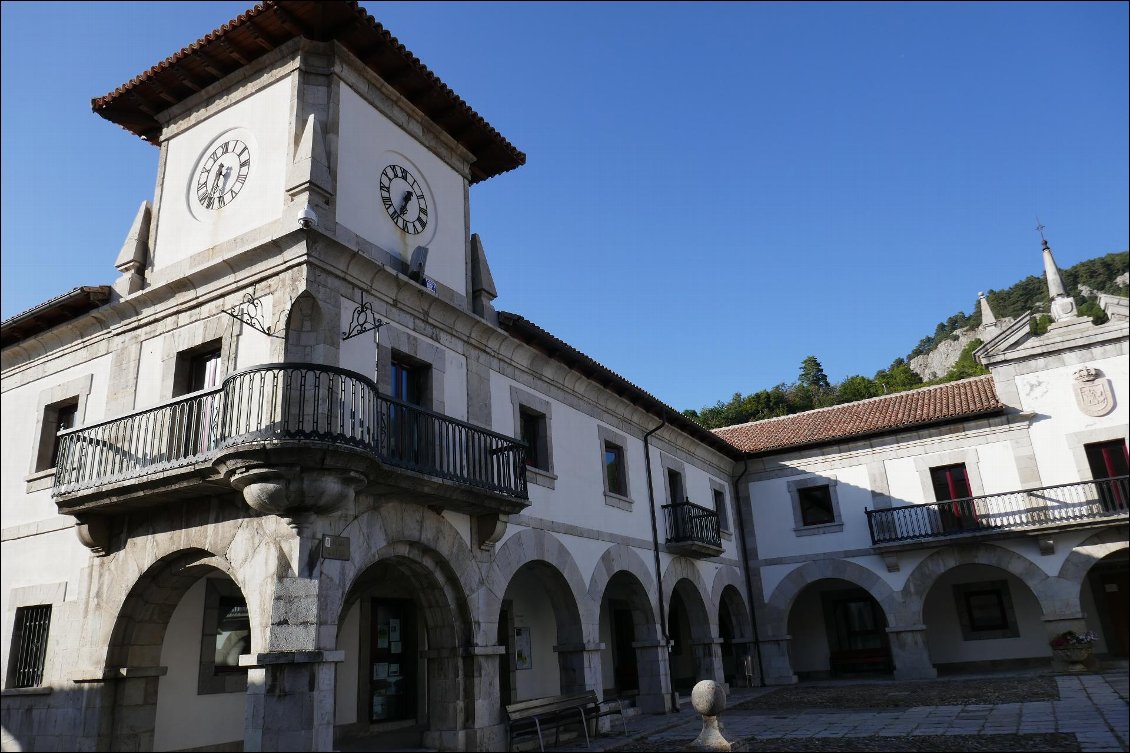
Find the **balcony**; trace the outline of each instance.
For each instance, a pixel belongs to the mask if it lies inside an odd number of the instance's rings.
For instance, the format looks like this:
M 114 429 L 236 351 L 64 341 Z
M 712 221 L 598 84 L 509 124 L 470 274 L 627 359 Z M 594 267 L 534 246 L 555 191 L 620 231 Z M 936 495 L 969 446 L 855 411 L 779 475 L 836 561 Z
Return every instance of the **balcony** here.
M 524 442 L 380 394 L 375 384 L 364 376 L 336 367 L 307 364 L 272 364 L 248 369 L 229 376 L 218 389 L 200 392 L 134 414 L 62 432 L 53 494 L 62 513 L 112 506 L 150 504 L 202 491 L 202 485 L 230 490 L 230 469 L 241 464 L 289 464 L 305 471 L 331 466 L 348 468 L 371 493 L 400 494 L 431 504 L 476 514 L 519 512 L 527 503 Z
M 876 546 L 954 538 L 996 538 L 1022 532 L 1070 529 L 1126 521 L 1128 517 L 1128 476 L 1052 486 L 955 500 L 944 502 L 866 511 L 872 542 Z
M 688 500 L 682 503 L 663 505 L 666 523 L 666 542 L 672 551 L 693 556 L 716 556 L 721 554 L 723 550 L 721 542 L 719 521 L 717 511 L 692 503 Z

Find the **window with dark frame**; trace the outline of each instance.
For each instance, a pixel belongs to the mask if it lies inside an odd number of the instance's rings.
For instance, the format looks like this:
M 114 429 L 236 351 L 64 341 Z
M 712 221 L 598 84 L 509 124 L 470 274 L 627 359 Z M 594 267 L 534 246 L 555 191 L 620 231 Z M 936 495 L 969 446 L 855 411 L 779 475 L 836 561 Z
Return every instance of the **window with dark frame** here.
M 828 484 L 801 487 L 796 490 L 800 510 L 802 526 L 810 526 L 836 523 L 835 512 Z
M 930 468 L 930 476 L 936 502 L 951 502 L 937 507 L 943 533 L 979 528 L 975 508 L 970 499 L 972 495 L 965 464 L 959 463 Z
M 720 530 L 729 531 L 729 522 L 728 511 L 725 502 L 725 494 L 721 489 L 713 488 L 712 490 L 713 494 L 714 508 L 719 518 Z
M 622 447 L 612 442 L 604 441 L 604 464 L 607 487 L 608 492 L 616 495 L 627 496 L 627 489 L 624 456 L 624 451 Z
M 962 637 L 966 641 L 996 640 L 1019 637 L 1020 632 L 1007 580 L 995 580 L 953 584 L 954 607 L 959 621 Z
M 42 684 L 52 608 L 50 604 L 20 607 L 16 611 L 10 659 L 9 686 L 15 688 L 25 688 L 38 687 Z
M 1103 482 L 1095 485 L 1104 510 L 1108 512 L 1125 512 L 1128 506 L 1128 484 L 1126 478 L 1130 469 L 1126 440 L 1116 440 L 1085 444 L 1084 448 L 1092 478 L 1095 482 Z M 1105 481 L 1108 479 L 1121 479 L 1116 481 Z
M 668 468 L 667 471 L 670 500 L 670 504 L 683 504 L 687 501 L 684 491 L 682 473 L 676 470 Z
M 214 658 L 214 673 L 242 671 L 238 662 L 240 655 L 250 653 L 250 630 L 248 609 L 244 598 L 228 597 L 220 597 L 217 611 L 217 623 L 215 627 Z
M 177 353 L 173 382 L 173 397 L 176 397 L 219 386 L 222 340 L 215 340 Z
M 998 589 L 967 590 L 963 594 L 970 630 L 974 632 L 995 631 L 1007 630 L 1009 626 L 1008 616 L 1002 596 Z
M 524 406 L 519 407 L 520 437 L 528 446 L 526 457 L 526 465 L 530 467 L 545 471 L 549 470 L 546 436 L 547 424 L 545 415 Z
M 54 435 L 49 467 L 55 467 L 57 463 L 60 440 L 58 434 L 63 431 L 75 427 L 77 416 L 78 406 L 77 401 L 72 403 L 60 406 L 56 409 L 53 430 Z

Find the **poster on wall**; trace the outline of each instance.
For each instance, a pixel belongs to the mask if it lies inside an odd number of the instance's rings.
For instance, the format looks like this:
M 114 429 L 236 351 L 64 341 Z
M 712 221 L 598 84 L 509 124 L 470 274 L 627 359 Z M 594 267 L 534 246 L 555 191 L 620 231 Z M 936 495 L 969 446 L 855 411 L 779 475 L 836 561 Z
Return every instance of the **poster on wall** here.
M 379 680 L 385 680 L 388 676 L 388 663 L 374 663 L 373 668 L 373 674 L 372 678 L 374 681 Z
M 532 669 L 531 633 L 529 627 L 515 627 L 515 668 L 519 670 Z
M 392 642 L 401 642 L 400 620 L 394 618 L 389 620 L 389 640 Z
M 387 625 L 378 625 L 377 647 L 380 649 L 387 649 L 389 642 L 389 629 Z

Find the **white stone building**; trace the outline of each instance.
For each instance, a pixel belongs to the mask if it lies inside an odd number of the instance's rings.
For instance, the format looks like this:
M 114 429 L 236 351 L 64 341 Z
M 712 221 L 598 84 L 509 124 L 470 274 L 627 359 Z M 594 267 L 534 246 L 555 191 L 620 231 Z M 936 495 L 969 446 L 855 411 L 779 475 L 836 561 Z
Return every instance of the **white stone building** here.
M 469 186 L 522 165 L 525 158 L 354 3 L 280 2 L 258 6 L 94 103 L 95 112 L 159 147 L 156 194 L 142 206 L 115 265 L 123 273 L 113 287 L 80 288 L 12 318 L 3 324 L 3 723 L 6 749 L 332 749 L 335 736 L 394 732 L 437 749 L 504 749 L 503 705 L 521 700 L 587 690 L 624 697 L 642 712 L 663 712 L 699 677 L 746 682 L 751 629 L 739 543 L 730 525 L 734 447 L 518 315 L 493 310 L 494 285 L 481 243 L 470 231 Z
M 1105 652 L 1126 654 L 1111 636 L 1126 624 L 1126 321 L 1096 327 L 1065 309 L 1048 335 L 1030 338 L 1025 321 L 1007 328 L 981 352 L 993 376 L 711 433 L 521 316 L 493 310 L 496 293 L 482 245 L 470 226 L 469 186 L 522 165 L 522 155 L 354 3 L 265 2 L 95 102 L 99 114 L 159 147 L 156 194 L 141 207 L 116 263 L 122 275 L 113 286 L 79 288 L 3 322 L 2 607 L 4 749 L 332 749 L 335 740 L 374 733 L 441 749 L 503 750 L 507 703 L 586 690 L 626 699 L 643 713 L 665 713 L 695 680 L 793 682 L 798 675 L 876 670 L 914 677 L 989 658 L 1050 661 L 1047 637 L 1067 627 L 1097 629 Z M 1121 446 L 1121 481 L 1101 482 L 1092 460 Z M 945 481 L 955 501 L 939 506 L 934 481 Z

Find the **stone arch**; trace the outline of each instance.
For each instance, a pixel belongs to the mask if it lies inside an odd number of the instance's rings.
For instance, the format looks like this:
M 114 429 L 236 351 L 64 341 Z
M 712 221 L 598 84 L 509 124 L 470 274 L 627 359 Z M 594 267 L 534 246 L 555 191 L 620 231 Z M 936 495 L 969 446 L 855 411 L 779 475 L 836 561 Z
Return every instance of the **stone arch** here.
M 962 565 L 984 565 L 996 567 L 1015 576 L 1034 593 L 1044 616 L 1056 608 L 1065 598 L 1060 580 L 1048 575 L 1030 560 L 1005 548 L 989 544 L 975 543 L 946 547 L 936 550 L 920 562 L 910 574 L 902 589 L 903 598 L 894 625 L 917 625 L 922 623 L 925 600 L 936 580 L 946 572 Z
M 294 299 L 287 314 L 284 338 L 284 359 L 288 362 L 313 363 L 325 363 L 330 333 L 337 335 L 336 323 L 327 328 L 321 305 L 310 291 L 305 290 Z
M 658 600 L 655 584 L 655 577 L 639 554 L 632 548 L 622 544 L 617 544 L 608 548 L 599 559 L 589 580 L 588 594 L 598 609 L 609 582 L 619 572 L 629 573 L 636 579 L 646 595 L 651 613 L 651 621 L 657 624 L 657 610 Z
M 599 603 L 594 605 L 590 592 L 572 554 L 556 536 L 539 529 L 524 529 L 506 540 L 497 550 L 491 567 L 487 575 L 488 587 L 484 593 L 483 608 L 484 616 L 497 612 L 507 587 L 519 569 L 532 562 L 543 561 L 554 567 L 568 586 L 569 594 L 578 611 L 578 618 L 586 631 L 585 640 L 592 638 L 591 631 L 598 618 Z
M 441 581 L 448 580 L 463 594 L 460 600 L 469 605 L 474 605 L 484 598 L 484 583 L 471 551 L 454 527 L 443 517 L 420 505 L 390 502 L 360 515 L 341 532 L 351 538 L 351 560 L 323 560 L 318 609 L 325 619 L 337 619 L 343 612 L 348 592 L 363 572 L 380 560 L 384 547 L 397 542 L 417 545 L 422 561 L 435 562 L 437 573 L 443 573 Z M 466 644 L 493 645 L 493 635 L 486 638 L 485 622 L 494 629 L 494 619 L 480 611 L 468 613 L 472 632 L 466 636 Z
M 730 608 L 736 627 L 740 632 L 734 637 L 751 638 L 753 634 L 751 617 L 749 608 L 743 595 L 745 587 L 741 576 L 737 568 L 723 567 L 716 572 L 710 592 L 711 604 L 720 608 L 723 603 L 727 603 Z
M 1103 529 L 1092 535 L 1076 546 L 1061 566 L 1058 575 L 1060 579 L 1081 586 L 1091 567 L 1097 562 L 1112 553 L 1130 547 L 1128 540 L 1128 530 L 1126 526 L 1118 526 Z
M 165 637 L 175 612 L 189 589 L 206 576 L 220 572 L 243 593 L 227 560 L 203 548 L 196 547 L 174 551 L 158 558 L 147 567 L 128 589 L 117 612 L 106 648 L 105 670 L 111 676 L 121 677 L 106 689 L 110 713 L 105 717 L 103 734 L 112 750 L 149 750 L 154 747 L 157 732 L 159 691 L 165 668 L 161 666 Z M 257 636 L 252 628 L 251 637 L 253 653 Z
M 679 556 L 673 558 L 666 568 L 663 577 L 664 603 L 669 604 L 676 591 L 693 604 L 687 604 L 693 608 L 701 604 L 703 614 L 707 620 L 705 625 L 696 626 L 696 636 L 700 635 L 697 630 L 703 629 L 702 635 L 716 636 L 717 632 L 717 616 L 709 606 L 714 603 L 711 599 L 711 594 L 693 561 L 685 557 Z
M 888 625 L 898 624 L 895 620 L 898 602 L 895 592 L 879 575 L 864 566 L 849 561 L 828 559 L 809 562 L 795 569 L 781 580 L 766 603 L 765 610 L 766 620 L 765 627 L 767 636 L 781 636 L 787 634 L 789 612 L 795 599 L 806 586 L 823 579 L 837 579 L 850 582 L 866 590 L 878 603 L 885 613 Z

